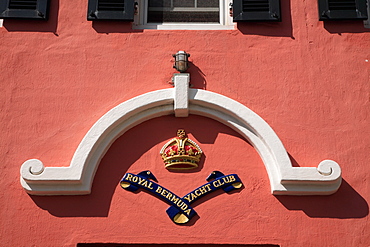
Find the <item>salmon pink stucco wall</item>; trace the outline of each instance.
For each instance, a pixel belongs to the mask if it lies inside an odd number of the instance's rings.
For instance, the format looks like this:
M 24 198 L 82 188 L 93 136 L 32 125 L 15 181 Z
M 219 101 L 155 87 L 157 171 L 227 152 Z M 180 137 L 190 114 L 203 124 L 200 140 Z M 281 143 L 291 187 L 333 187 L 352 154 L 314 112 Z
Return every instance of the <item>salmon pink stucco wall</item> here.
M 282 23 L 238 23 L 235 30 L 189 31 L 132 30 L 130 22 L 86 22 L 87 1 L 52 0 L 50 18 L 47 22 L 17 20 L 5 20 L 0 30 L 0 122 L 0 161 L 1 167 L 0 232 L 1 246 L 75 246 L 79 243 L 208 244 L 267 244 L 285 246 L 370 246 L 369 204 L 370 190 L 369 150 L 370 146 L 370 85 L 369 81 L 370 57 L 370 36 L 362 21 L 318 22 L 317 1 L 281 1 Z M 101 161 L 94 180 L 91 194 L 80 196 L 36 196 L 27 194 L 20 184 L 20 167 L 24 161 L 33 158 L 42 160 L 46 166 L 68 166 L 77 147 L 86 133 L 98 119 L 115 106 L 136 96 L 159 89 L 171 88 L 170 80 L 174 73 L 172 53 L 183 50 L 191 54 L 190 74 L 192 86 L 224 95 L 241 103 L 260 115 L 274 130 L 286 148 L 294 166 L 315 167 L 324 159 L 336 160 L 342 170 L 342 185 L 335 194 L 328 196 L 272 196 L 265 166 L 253 146 L 227 126 L 203 116 L 191 115 L 185 119 L 171 115 L 155 118 L 132 128 L 115 141 Z M 226 174 L 237 173 L 245 185 L 239 190 L 230 194 L 216 193 L 194 205 L 199 217 L 184 225 L 175 225 L 166 214 L 168 204 L 143 191 L 134 194 L 119 187 L 120 178 L 127 172 L 136 173 L 149 169 L 162 185 L 181 196 L 205 183 L 208 175 L 216 169 Z M 198 143 L 204 152 L 199 169 L 192 172 L 170 172 L 164 168 L 159 152 L 163 145 L 174 136 L 178 128 L 184 128 L 191 139 Z

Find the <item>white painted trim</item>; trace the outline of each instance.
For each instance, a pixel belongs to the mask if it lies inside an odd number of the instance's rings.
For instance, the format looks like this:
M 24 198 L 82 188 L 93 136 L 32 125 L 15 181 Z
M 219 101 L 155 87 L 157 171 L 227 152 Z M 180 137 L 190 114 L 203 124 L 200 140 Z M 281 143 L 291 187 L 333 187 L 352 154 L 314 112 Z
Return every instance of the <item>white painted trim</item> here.
M 363 21 L 365 29 L 366 28 L 370 28 L 370 0 L 368 0 L 367 3 L 367 11 L 368 19 Z
M 174 82 L 175 90 L 174 109 L 175 115 L 177 117 L 187 117 L 189 114 L 189 97 L 188 99 L 189 92 L 189 88 L 190 78 L 189 74 L 181 73 L 177 74 L 175 74 L 173 78 Z
M 95 174 L 101 159 L 114 141 L 126 131 L 144 121 L 160 116 L 176 113 L 183 117 L 187 112 L 212 118 L 228 126 L 238 132 L 254 146 L 260 155 L 265 165 L 270 180 L 271 192 L 276 195 L 280 194 L 291 195 L 324 195 L 334 193 L 339 187 L 341 183 L 341 169 L 336 162 L 329 160 L 324 160 L 317 167 L 293 167 L 286 151 L 278 136 L 262 118 L 245 106 L 229 98 L 219 94 L 199 89 L 189 89 L 184 91 L 185 98 L 189 99 L 189 103 L 185 105 L 183 96 L 179 97 L 180 92 L 177 88 L 188 87 L 189 82 L 188 73 L 174 77 L 175 88 L 155 91 L 141 95 L 122 103 L 111 110 L 99 119 L 88 132 L 82 140 L 73 157 L 69 167 L 45 167 L 40 160 L 33 159 L 26 161 L 21 168 L 21 183 L 28 193 L 41 195 L 72 194 L 89 194 Z M 180 108 L 175 109 L 174 105 L 178 105 L 177 100 L 180 100 Z M 187 105 L 188 109 L 184 109 Z
M 176 23 L 150 24 L 151 23 L 143 25 L 137 24 L 133 24 L 132 28 L 140 30 L 145 29 L 166 30 L 235 30 L 236 28 L 236 24 L 229 25 L 213 24 L 214 23 L 206 24 L 194 23 L 190 24 L 186 23 L 187 24 L 181 23 Z
M 148 1 L 144 0 L 138 0 L 138 15 L 135 15 L 134 20 L 132 27 L 134 29 L 145 29 L 168 30 L 235 30 L 237 25 L 233 22 L 233 18 L 229 14 L 229 5 L 231 2 L 231 0 L 219 0 L 220 4 L 220 18 L 219 23 L 179 23 L 148 23 L 147 20 L 148 5 Z

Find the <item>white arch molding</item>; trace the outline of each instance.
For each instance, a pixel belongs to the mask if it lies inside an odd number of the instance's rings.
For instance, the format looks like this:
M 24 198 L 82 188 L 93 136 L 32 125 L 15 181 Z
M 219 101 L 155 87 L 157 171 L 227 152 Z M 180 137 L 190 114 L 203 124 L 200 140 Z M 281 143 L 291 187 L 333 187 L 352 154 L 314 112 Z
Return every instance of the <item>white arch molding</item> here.
M 112 109 L 100 118 L 87 133 L 76 150 L 69 167 L 45 167 L 41 161 L 36 159 L 27 160 L 21 167 L 21 184 L 29 194 L 42 195 L 74 195 L 90 193 L 95 174 L 101 159 L 114 141 L 129 129 L 147 120 L 157 117 L 174 113 L 178 117 L 186 117 L 190 114 L 202 115 L 216 120 L 228 126 L 240 134 L 251 143 L 258 152 L 264 162 L 270 182 L 272 195 L 327 195 L 336 192 L 341 183 L 341 168 L 336 162 L 329 160 L 324 160 L 316 167 L 293 167 L 284 146 L 274 131 L 262 118 L 245 106 L 229 98 L 219 94 L 199 89 L 189 89 L 189 74 L 183 73 L 174 75 L 174 88 L 159 90 L 144 94 L 124 102 Z

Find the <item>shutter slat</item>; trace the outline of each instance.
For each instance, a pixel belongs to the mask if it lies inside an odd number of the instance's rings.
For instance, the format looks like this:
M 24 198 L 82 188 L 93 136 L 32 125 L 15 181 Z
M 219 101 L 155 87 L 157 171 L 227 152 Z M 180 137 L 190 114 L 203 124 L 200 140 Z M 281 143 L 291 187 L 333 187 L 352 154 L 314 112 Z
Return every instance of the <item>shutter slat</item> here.
M 319 21 L 334 20 L 366 20 L 368 15 L 367 12 L 367 0 L 318 0 L 319 14 Z
M 332 10 L 356 10 L 356 1 L 354 0 L 330 0 L 328 1 L 329 9 Z
M 50 0 L 0 0 L 0 19 L 31 19 L 47 21 L 49 13 L 49 4 Z
M 9 3 L 9 9 L 36 9 L 37 7 L 37 0 L 10 0 Z
M 280 0 L 233 0 L 233 20 L 236 21 L 281 21 L 280 4 Z
M 125 9 L 125 7 L 124 0 L 99 0 L 98 3 L 98 10 L 101 11 L 124 11 Z
M 243 3 L 243 12 L 254 12 L 265 11 L 269 11 L 269 0 L 244 0 Z
M 100 20 L 113 20 L 130 21 L 134 21 L 134 10 L 135 0 L 89 0 L 88 5 L 87 20 L 91 21 Z

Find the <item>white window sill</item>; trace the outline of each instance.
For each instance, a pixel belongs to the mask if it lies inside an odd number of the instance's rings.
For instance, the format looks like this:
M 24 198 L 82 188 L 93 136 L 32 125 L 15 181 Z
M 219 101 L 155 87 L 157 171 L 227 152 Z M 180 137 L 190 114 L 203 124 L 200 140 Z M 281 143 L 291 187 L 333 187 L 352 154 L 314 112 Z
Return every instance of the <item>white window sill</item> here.
M 162 23 L 158 24 L 152 23 L 151 24 L 147 24 L 143 25 L 133 24 L 132 27 L 134 29 L 145 29 L 166 30 L 232 30 L 236 29 L 236 24 L 234 23 L 230 25 L 223 25 L 216 23 L 211 23 L 207 24 L 203 23 L 196 24 L 198 23 Z

